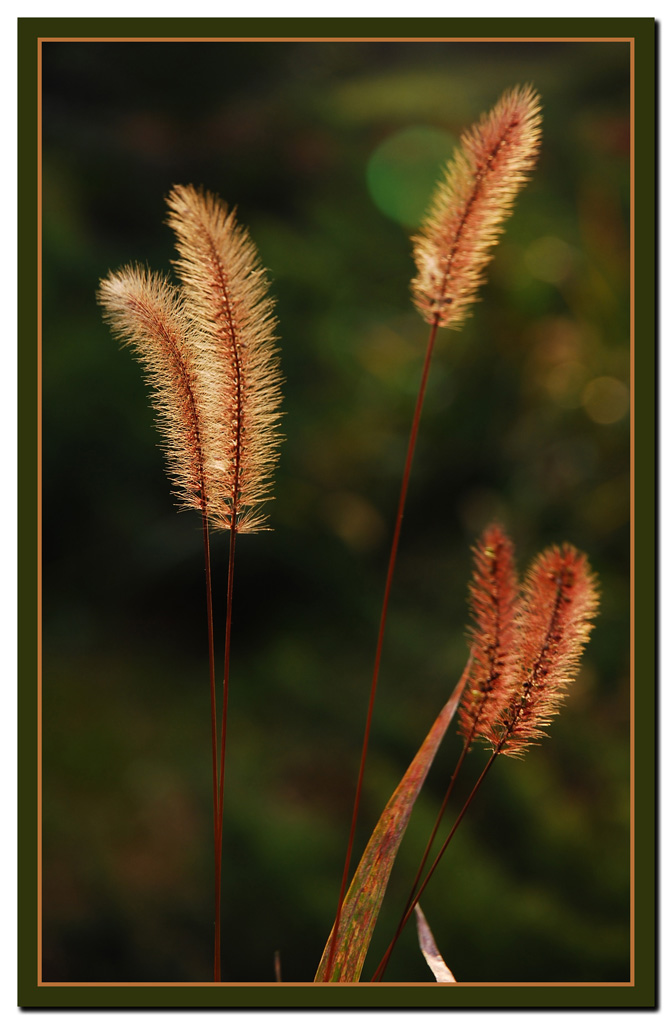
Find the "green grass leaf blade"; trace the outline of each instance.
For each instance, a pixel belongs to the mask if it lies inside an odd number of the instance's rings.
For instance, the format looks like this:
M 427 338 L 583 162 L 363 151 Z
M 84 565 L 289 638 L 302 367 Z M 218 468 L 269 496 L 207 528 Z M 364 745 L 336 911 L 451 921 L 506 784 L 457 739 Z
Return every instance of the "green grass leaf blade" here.
M 355 982 L 359 980 L 395 858 L 416 800 L 442 740 L 459 704 L 471 666 L 471 658 L 450 698 L 437 718 L 379 819 L 352 880 L 343 904 L 337 942 L 337 946 L 330 978 L 325 977 L 333 931 L 330 935 L 314 981 Z

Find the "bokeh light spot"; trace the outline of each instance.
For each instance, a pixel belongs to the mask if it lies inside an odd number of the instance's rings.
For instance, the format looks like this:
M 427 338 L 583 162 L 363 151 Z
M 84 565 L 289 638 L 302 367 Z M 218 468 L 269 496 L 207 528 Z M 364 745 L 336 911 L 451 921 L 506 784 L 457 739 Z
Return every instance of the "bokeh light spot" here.
M 526 366 L 526 378 L 534 389 L 543 389 L 555 404 L 568 409 L 579 408 L 582 404 L 583 392 L 591 375 L 587 359 L 589 343 L 585 326 L 581 327 L 569 318 L 560 316 L 548 316 L 540 319 L 533 328 L 531 335 L 533 341 Z
M 324 511 L 326 520 L 337 535 L 350 547 L 356 550 L 365 551 L 376 547 L 385 536 L 385 523 L 381 515 L 371 503 L 360 495 L 349 491 L 338 491 L 330 494 Z
M 370 330 L 360 341 L 357 356 L 360 363 L 371 373 L 388 383 L 400 377 L 408 378 L 408 366 L 417 361 L 417 348 L 409 343 L 407 338 L 387 325 L 379 325 Z
M 584 390 L 582 398 L 583 405 L 588 415 L 594 422 L 605 425 L 615 423 L 627 414 L 629 407 L 629 392 L 627 387 L 620 381 L 612 377 L 597 377 L 590 381 Z
M 585 365 L 579 361 L 567 360 L 553 367 L 549 368 L 544 381 L 544 385 L 550 396 L 559 406 L 570 409 L 579 407 L 581 403 L 581 385 L 585 382 L 586 372 Z
M 544 236 L 534 241 L 527 249 L 525 255 L 526 265 L 531 274 L 538 279 L 548 283 L 558 285 L 568 278 L 574 267 L 575 258 L 573 249 L 562 239 L 554 236 Z
M 384 140 L 373 153 L 369 160 L 366 173 L 368 189 L 373 200 L 382 212 L 407 228 L 415 228 L 421 223 L 432 193 L 447 160 L 451 157 L 456 141 L 449 133 L 431 127 L 414 126 L 395 133 Z

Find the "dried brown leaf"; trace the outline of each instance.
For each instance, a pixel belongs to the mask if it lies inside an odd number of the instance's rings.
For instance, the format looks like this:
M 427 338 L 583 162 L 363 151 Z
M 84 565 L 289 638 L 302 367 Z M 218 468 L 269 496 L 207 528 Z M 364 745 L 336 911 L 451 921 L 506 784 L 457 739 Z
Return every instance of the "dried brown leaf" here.
M 456 979 L 446 964 L 438 950 L 433 935 L 422 910 L 418 902 L 415 909 L 419 944 L 421 951 L 437 982 L 442 983 L 455 983 Z

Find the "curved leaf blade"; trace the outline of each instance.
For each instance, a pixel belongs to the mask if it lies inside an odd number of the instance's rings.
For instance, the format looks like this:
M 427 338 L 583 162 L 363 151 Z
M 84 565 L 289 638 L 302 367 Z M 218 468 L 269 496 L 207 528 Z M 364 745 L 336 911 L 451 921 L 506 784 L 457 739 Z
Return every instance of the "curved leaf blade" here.
M 410 818 L 412 809 L 442 740 L 459 704 L 471 667 L 471 657 L 450 698 L 440 713 L 383 812 L 372 834 L 350 885 L 343 904 L 331 977 L 325 977 L 333 933 L 332 929 L 315 977 L 315 982 L 355 982 L 359 980 L 395 858 Z

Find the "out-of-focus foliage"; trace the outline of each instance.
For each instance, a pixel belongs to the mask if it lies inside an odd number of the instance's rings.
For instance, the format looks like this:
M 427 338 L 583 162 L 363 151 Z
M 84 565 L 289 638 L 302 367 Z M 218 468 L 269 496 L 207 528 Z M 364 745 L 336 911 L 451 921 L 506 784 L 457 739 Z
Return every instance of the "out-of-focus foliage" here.
M 538 169 L 516 204 L 474 315 L 460 333 L 444 333 L 435 354 L 405 519 L 374 722 L 356 856 L 464 666 L 469 547 L 488 519 L 499 516 L 515 541 L 521 566 L 546 544 L 567 540 L 587 552 L 602 584 L 601 614 L 572 694 L 543 746 L 494 769 L 422 900 L 438 946 L 459 981 L 620 981 L 629 976 L 629 275 L 629 73 L 626 43 L 88 43 L 48 42 L 43 46 L 44 746 L 44 978 L 65 981 L 209 980 L 211 964 L 213 870 L 207 655 L 200 522 L 173 508 L 138 367 L 112 340 L 94 300 L 99 277 L 131 260 L 168 270 L 174 252 L 163 200 L 174 183 L 203 185 L 236 206 L 272 276 L 282 339 L 286 436 L 270 515 L 273 532 L 239 539 L 237 554 L 224 846 L 223 978 L 238 981 L 272 981 L 276 949 L 287 981 L 312 979 L 333 920 L 355 784 L 393 514 L 426 333 L 409 300 L 410 237 L 452 141 L 511 84 L 533 82 L 544 102 L 544 140 Z M 392 934 L 459 748 L 453 734 L 432 770 L 402 845 L 363 977 L 366 981 Z M 431 981 L 410 927 L 390 962 L 386 981 Z M 224 628 L 226 537 L 214 543 L 215 615 Z M 454 809 L 482 766 L 484 753 L 470 755 Z

